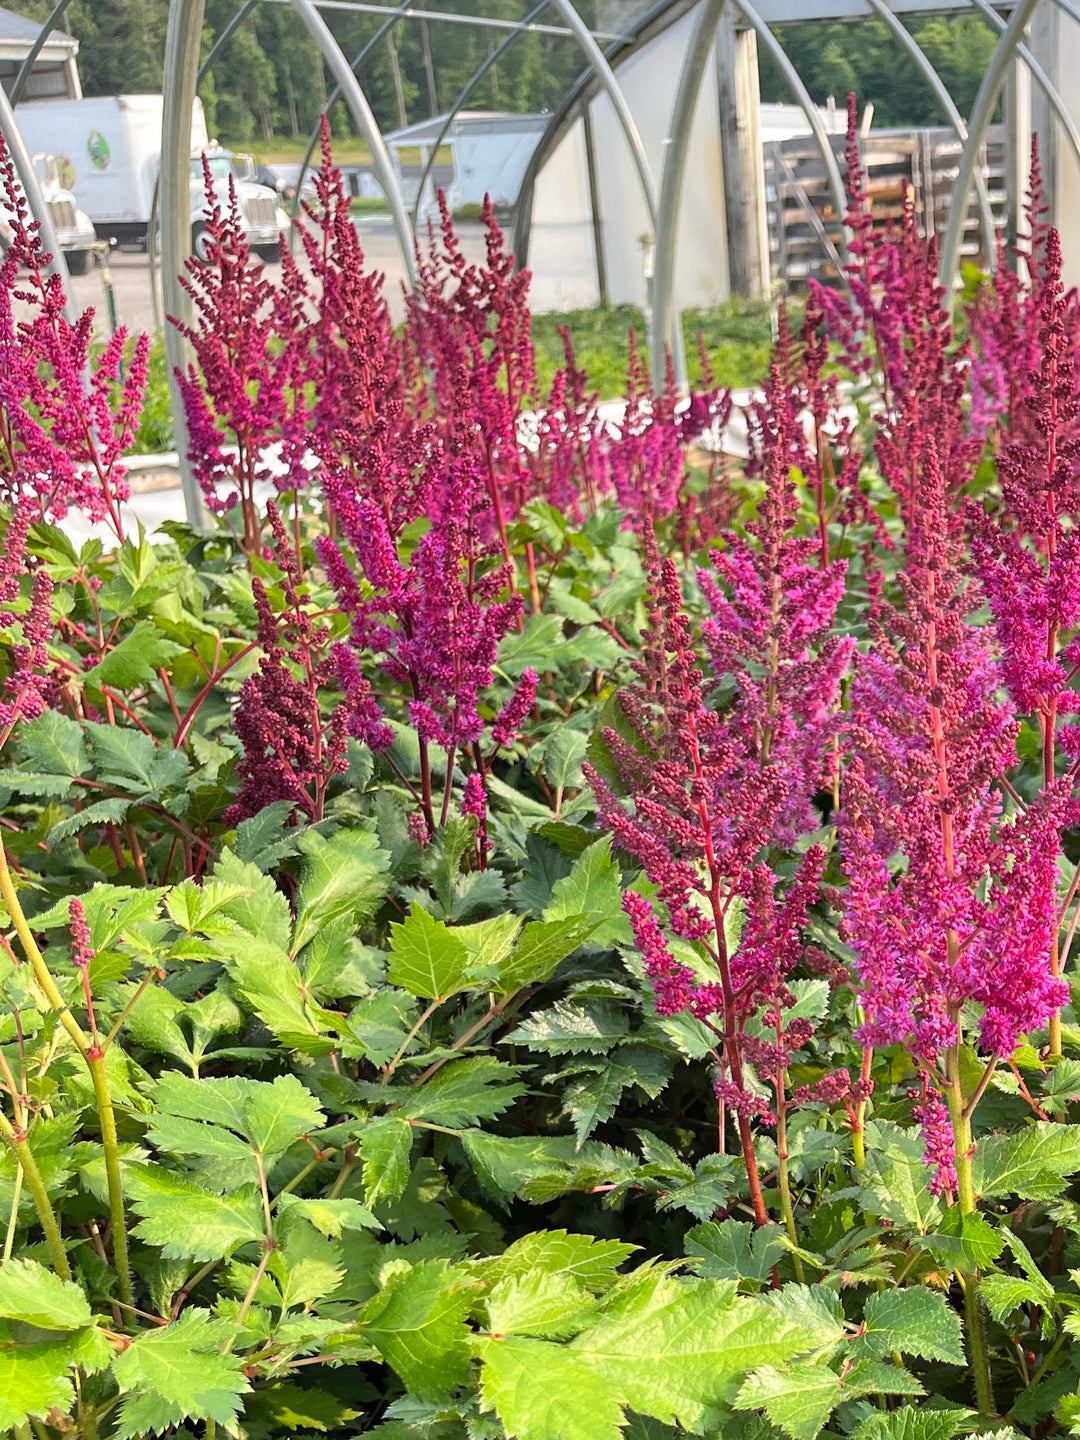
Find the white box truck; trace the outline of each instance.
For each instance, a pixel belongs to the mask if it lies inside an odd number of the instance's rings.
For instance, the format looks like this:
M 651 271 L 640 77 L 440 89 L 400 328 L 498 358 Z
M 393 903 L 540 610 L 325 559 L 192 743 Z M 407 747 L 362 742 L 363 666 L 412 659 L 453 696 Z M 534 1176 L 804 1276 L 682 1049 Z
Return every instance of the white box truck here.
M 35 154 L 33 160 L 43 198 L 48 208 L 59 248 L 63 252 L 70 275 L 80 276 L 87 274 L 93 262 L 97 236 L 90 218 L 77 205 L 74 195 L 59 184 L 55 163 L 51 155 Z M 0 255 L 5 251 L 11 242 L 15 217 L 0 196 Z M 25 199 L 21 184 L 16 180 L 18 197 Z
M 163 96 L 148 94 L 28 102 L 17 106 L 16 117 L 27 148 L 54 156 L 61 185 L 74 193 L 101 238 L 146 246 L 160 158 Z M 209 141 L 201 102 L 197 100 L 193 111 L 191 197 L 192 249 L 200 259 L 208 259 L 202 155 L 209 159 L 215 191 L 222 203 L 227 202 L 229 178 L 234 179 L 248 243 L 265 259 L 277 259 L 280 233 L 288 231 L 289 221 L 274 191 L 247 178 L 254 170 L 248 158 L 235 156 Z

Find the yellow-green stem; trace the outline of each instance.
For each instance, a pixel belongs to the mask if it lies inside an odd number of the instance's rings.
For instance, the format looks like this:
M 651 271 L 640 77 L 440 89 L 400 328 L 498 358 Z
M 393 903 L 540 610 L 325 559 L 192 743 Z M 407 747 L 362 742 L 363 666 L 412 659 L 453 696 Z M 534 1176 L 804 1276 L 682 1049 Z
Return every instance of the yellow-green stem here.
M 781 1072 L 777 1081 L 777 1146 L 778 1162 L 777 1175 L 782 1219 L 792 1244 L 796 1246 L 798 1242 L 792 1203 L 786 1129 L 786 1110 L 785 1097 L 786 1073 Z M 804 1279 L 803 1264 L 797 1255 L 792 1255 L 796 1280 L 801 1284 Z
M 977 1207 L 974 1187 L 972 1161 L 973 1140 L 970 1116 L 965 1113 L 965 1101 L 960 1079 L 960 1058 L 958 1044 L 950 1048 L 946 1055 L 947 1100 L 953 1132 L 959 1208 L 962 1216 L 975 1213 Z M 959 1271 L 964 1291 L 969 1350 L 979 1411 L 986 1417 L 996 1414 L 988 1349 L 979 1291 L 979 1274 L 976 1267 Z
M 117 1272 L 119 1296 L 123 1304 L 133 1307 L 134 1299 L 130 1274 L 122 1180 L 120 1167 L 118 1134 L 103 1055 L 86 1057 L 94 1087 L 95 1102 L 100 1125 L 108 1188 L 114 1265 Z
M 62 1279 L 71 1281 L 72 1275 L 58 1223 L 48 1195 L 48 1191 L 28 1142 L 26 1138 L 10 1124 L 6 1117 L 0 1114 L 0 1132 L 7 1142 L 20 1166 L 43 1230 L 53 1266 Z
M 80 1053 L 85 1057 L 90 1042 L 72 1014 L 43 958 L 18 899 L 7 862 L 6 849 L 0 842 L 0 893 L 7 907 L 12 924 L 20 940 L 37 982 L 49 1003 L 58 1013 L 62 1024 Z
M 864 1100 L 857 1103 L 855 1114 L 855 1118 L 851 1126 L 852 1155 L 855 1168 L 860 1172 L 865 1170 L 866 1162 L 864 1127 L 866 1104 Z
M 102 1139 L 108 1185 L 114 1259 L 117 1272 L 120 1300 L 131 1307 L 134 1301 L 130 1275 L 117 1130 L 103 1057 L 99 1049 L 92 1048 L 90 1041 L 72 1014 L 44 959 L 25 916 L 12 879 L 4 846 L 0 842 L 0 892 L 38 984 L 49 1003 L 58 1013 L 60 1021 L 88 1066 L 92 1080 Z M 28 1171 L 27 1180 L 33 1194 L 32 1182 Z

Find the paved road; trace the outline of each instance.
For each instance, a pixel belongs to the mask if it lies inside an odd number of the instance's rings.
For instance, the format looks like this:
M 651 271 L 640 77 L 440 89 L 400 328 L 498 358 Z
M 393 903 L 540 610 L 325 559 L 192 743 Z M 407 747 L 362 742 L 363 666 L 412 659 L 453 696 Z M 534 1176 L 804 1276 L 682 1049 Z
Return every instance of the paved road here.
M 110 268 L 120 321 L 133 331 L 154 331 L 154 314 L 150 291 L 148 258 L 145 254 L 114 251 L 110 259 Z M 358 221 L 365 255 L 370 266 L 383 272 L 386 277 L 386 290 L 395 319 L 401 319 L 404 309 L 401 296 L 405 270 L 393 229 L 388 219 L 377 217 Z M 100 273 L 95 268 L 86 277 L 72 277 L 70 284 L 72 299 L 78 311 L 92 306 L 96 313 L 96 329 L 101 335 L 106 324 L 106 306 Z M 467 257 L 482 260 L 484 253 L 483 228 L 475 224 L 463 224 L 458 227 L 459 238 Z

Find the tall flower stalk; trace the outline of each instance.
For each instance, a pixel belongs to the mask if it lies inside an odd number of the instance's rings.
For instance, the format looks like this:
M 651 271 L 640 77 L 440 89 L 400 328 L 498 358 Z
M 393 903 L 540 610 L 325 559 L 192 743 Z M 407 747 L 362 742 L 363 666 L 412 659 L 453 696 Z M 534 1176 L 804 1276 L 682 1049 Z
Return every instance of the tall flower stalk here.
M 964 579 L 962 542 L 948 522 L 951 494 L 930 437 L 907 459 L 911 501 L 903 568 L 897 576 L 900 604 L 880 604 L 870 650 L 856 663 L 847 740 L 849 758 L 839 830 L 847 876 L 842 933 L 855 955 L 865 1021 L 858 1038 L 874 1047 L 904 1043 L 923 1077 L 925 1097 L 920 1109 L 935 1193 L 955 1193 L 963 1215 L 974 1212 L 972 1116 L 1000 1058 L 1010 1056 L 1024 1033 L 1045 1024 L 1067 997 L 1067 987 L 1050 971 L 1049 952 L 1054 927 L 1057 831 L 1065 816 L 1065 795 L 1053 786 L 1021 814 L 1005 817 L 997 777 L 1014 760 L 1017 726 L 997 695 L 1000 680 L 987 632 L 968 623 L 981 597 Z M 962 1271 L 979 1408 L 992 1414 L 993 1400 L 975 1269 Z M 960 1062 L 966 1006 L 977 1006 L 979 1023 L 967 1040 L 983 1051 L 981 1078 L 965 1089 Z M 945 1110 L 951 1130 L 951 1146 L 941 1143 Z
M 689 1010 L 714 1031 L 719 1106 L 734 1116 L 755 1220 L 767 1222 L 750 1121 L 778 1126 L 782 1214 L 792 1236 L 794 1221 L 786 1161 L 787 1074 L 794 1054 L 810 1039 L 810 1027 L 784 1016 L 795 998 L 787 982 L 802 955 L 801 936 L 822 875 L 825 852 L 812 845 L 785 885 L 763 855 L 767 846 L 787 846 L 819 823 L 811 808 L 837 726 L 835 703 L 851 642 L 827 638 L 843 587 L 843 566 L 820 571 L 813 541 L 795 534 L 799 503 L 782 454 L 775 452 L 759 518 L 743 538 L 729 534 L 698 579 L 711 612 L 702 629 L 712 677 L 702 675 L 674 561 L 660 558 L 648 524 L 644 540 L 649 579 L 649 621 L 635 687 L 620 697 L 633 739 L 605 731 L 615 773 L 607 778 L 588 768 L 601 822 L 623 849 L 638 860 L 666 912 L 668 939 L 649 900 L 631 890 L 624 901 L 661 1014 Z M 716 705 L 719 687 L 732 674 L 737 686 L 733 703 Z M 747 1030 L 759 1015 L 773 1038 L 765 1041 Z M 773 1087 L 775 1102 L 771 1105 L 757 1076 Z
M 1057 230 L 1050 229 L 1045 242 L 1045 263 L 1037 288 L 1036 328 L 1038 341 L 1034 366 L 1011 410 L 1009 427 L 1000 434 L 998 459 L 1001 505 L 987 513 L 973 507 L 972 556 L 991 606 L 1002 655 L 1002 673 L 1018 713 L 1035 717 L 1041 741 L 1040 788 L 1054 787 L 1061 751 L 1066 755 L 1067 783 L 1071 788 L 1080 772 L 1080 724 L 1076 722 L 1077 699 L 1071 683 L 1080 669 L 1080 645 L 1075 637 L 1080 619 L 1080 543 L 1075 518 L 1080 500 L 1080 389 L 1075 356 L 1077 319 L 1075 294 L 1066 294 L 1061 279 L 1061 246 Z M 1060 951 L 1058 929 L 1055 925 L 1049 951 L 1051 972 L 1061 976 L 1067 956 Z M 1061 1055 L 1061 1018 L 1055 1013 L 1050 1020 L 1051 1053 Z M 1067 898 L 1063 919 L 1075 892 L 1075 885 Z

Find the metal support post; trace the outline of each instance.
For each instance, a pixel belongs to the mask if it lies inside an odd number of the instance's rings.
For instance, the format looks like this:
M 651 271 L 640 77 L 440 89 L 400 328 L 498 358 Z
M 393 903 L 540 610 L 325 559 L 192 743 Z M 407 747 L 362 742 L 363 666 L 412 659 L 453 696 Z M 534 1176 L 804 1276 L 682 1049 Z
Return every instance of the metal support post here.
M 657 219 L 653 303 L 650 349 L 653 384 L 658 390 L 664 382 L 666 348 L 676 346 L 675 331 L 682 328 L 675 301 L 675 252 L 677 243 L 678 219 L 686 161 L 702 80 L 720 21 L 728 0 L 702 0 L 683 62 L 668 131 Z
M 18 127 L 11 104 L 2 86 L 0 86 L 0 129 L 23 189 L 31 217 L 38 223 L 41 242 L 50 257 L 48 272 L 59 277 L 65 293 L 64 316 L 70 323 L 74 323 L 74 313 L 69 293 L 69 275 L 65 259 L 59 247 L 48 206 L 43 196 L 38 178 Z
M 191 315 L 190 299 L 179 280 L 190 251 L 190 163 L 192 118 L 204 14 L 204 0 L 171 0 L 166 38 L 163 95 L 163 116 L 160 172 L 162 281 L 166 314 L 185 320 Z M 198 525 L 203 519 L 202 496 L 190 464 L 188 427 L 177 375 L 187 365 L 187 344 L 174 325 L 166 325 L 164 335 L 170 397 L 187 521 Z

